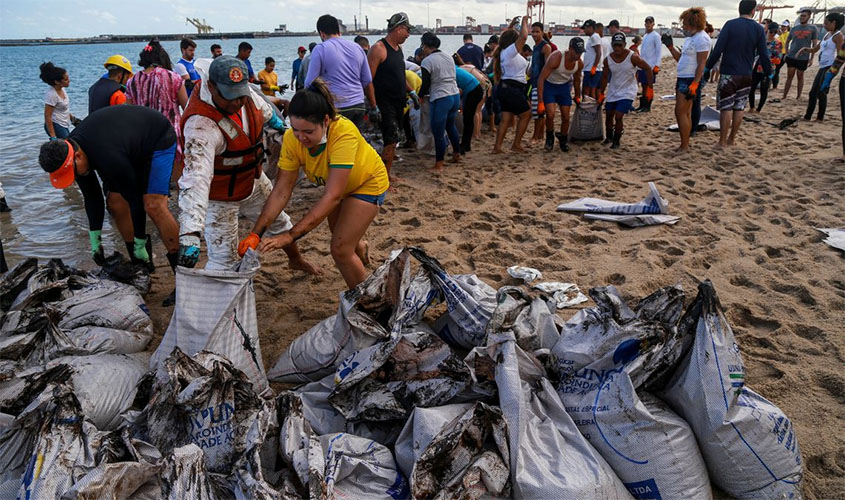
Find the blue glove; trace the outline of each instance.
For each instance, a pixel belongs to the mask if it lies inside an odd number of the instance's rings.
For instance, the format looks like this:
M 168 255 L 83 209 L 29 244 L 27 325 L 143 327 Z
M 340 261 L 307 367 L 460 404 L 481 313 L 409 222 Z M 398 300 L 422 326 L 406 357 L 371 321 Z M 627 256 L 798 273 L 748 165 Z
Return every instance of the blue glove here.
M 177 264 L 184 267 L 193 268 L 198 262 L 200 254 L 200 240 L 198 236 L 192 235 L 183 235 L 179 237 L 179 247 Z
M 375 107 L 370 109 L 368 113 L 368 117 L 370 122 L 374 124 L 380 123 L 381 119 L 381 113 L 378 107 L 378 106 Z
M 284 122 L 274 113 L 272 117 L 267 123 L 267 125 L 272 128 L 281 132 L 285 132 L 286 128 Z
M 832 82 L 836 74 L 828 71 L 824 78 L 824 79 L 820 87 L 820 91 L 827 93 L 829 90 Z

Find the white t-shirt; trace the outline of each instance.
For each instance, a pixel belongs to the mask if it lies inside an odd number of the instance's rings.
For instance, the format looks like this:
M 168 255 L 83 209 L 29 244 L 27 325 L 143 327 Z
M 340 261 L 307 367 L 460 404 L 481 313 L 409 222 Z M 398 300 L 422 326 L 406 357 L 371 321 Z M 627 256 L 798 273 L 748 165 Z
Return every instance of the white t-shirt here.
M 593 33 L 589 38 L 588 41 L 585 45 L 585 53 L 583 54 L 584 66 L 584 71 L 589 72 L 594 64 L 596 56 L 594 46 L 602 46 L 602 39 L 597 33 Z M 597 67 L 597 71 L 602 71 L 602 65 L 605 55 L 603 47 L 602 50 L 602 56 L 596 65 Z
M 517 50 L 515 44 L 512 44 L 500 53 L 502 73 L 502 79 L 514 80 L 520 82 L 526 82 L 526 70 L 529 63 Z
M 180 76 L 184 78 L 184 77 L 189 76 L 187 69 L 183 63 L 179 62 L 178 62 L 173 65 L 173 71 L 177 73 Z
M 45 95 L 44 103 L 53 107 L 52 121 L 57 124 L 67 128 L 71 127 L 69 107 L 69 99 L 66 92 L 64 92 L 64 98 L 60 97 L 54 88 L 51 85 L 48 89 Z
M 686 38 L 681 49 L 681 55 L 678 62 L 677 71 L 678 78 L 694 78 L 697 66 L 697 53 L 702 52 L 709 52 L 710 48 L 710 37 L 705 31 L 700 31 L 692 36 Z
M 611 42 L 612 38 L 611 36 L 606 36 L 601 38 L 602 46 L 602 64 L 612 50 Z
M 428 55 L 421 63 L 421 67 L 429 73 L 430 79 L 430 94 L 429 98 L 432 102 L 441 98 L 459 94 L 459 89 L 456 82 L 456 74 L 455 65 L 453 59 L 445 53 L 439 50 Z
M 661 65 L 660 64 L 662 53 L 662 44 L 660 40 L 660 36 L 656 31 L 652 31 L 644 35 L 639 49 L 640 57 L 643 60 L 652 67 Z

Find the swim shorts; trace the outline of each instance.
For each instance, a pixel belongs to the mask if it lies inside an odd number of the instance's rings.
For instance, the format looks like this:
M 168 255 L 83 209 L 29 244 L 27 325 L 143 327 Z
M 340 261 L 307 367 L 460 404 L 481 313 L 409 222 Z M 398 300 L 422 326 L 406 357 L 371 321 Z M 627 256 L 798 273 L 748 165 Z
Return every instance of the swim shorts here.
M 752 75 L 727 75 L 721 74 L 719 80 L 717 94 L 717 110 L 722 111 L 726 111 L 733 110 L 740 111 L 744 110 L 747 105 L 752 84 Z
M 678 77 L 676 80 L 676 84 L 675 89 L 678 93 L 682 94 L 686 94 L 688 91 L 690 86 L 695 79 L 692 77 Z M 700 97 L 701 92 L 705 85 L 705 82 L 700 82 L 697 92 L 697 96 Z
M 583 72 L 583 82 L 582 86 L 586 88 L 599 88 L 601 84 L 602 73 L 601 69 L 596 71 L 595 75 L 591 75 L 589 70 Z
M 538 90 L 536 86 L 532 86 L 530 94 L 531 110 L 532 115 L 532 119 L 538 119 L 543 118 L 546 114 L 539 114 L 538 111 L 539 99 Z
M 553 83 L 546 81 L 543 88 L 544 92 L 543 100 L 545 104 L 557 104 L 561 106 L 572 106 L 572 100 L 571 91 L 572 83 L 568 82 L 560 84 Z
M 176 141 L 171 146 L 165 149 L 154 151 L 152 157 L 146 194 L 169 195 L 169 188 L 176 149 Z
M 808 64 L 809 60 L 802 60 L 786 57 L 786 64 L 788 68 L 794 68 L 799 71 L 806 71 Z
M 625 114 L 629 113 L 633 108 L 633 100 L 629 99 L 621 99 L 621 100 L 610 102 L 606 102 L 605 108 L 608 113 L 613 112 L 619 112 Z
M 386 195 L 387 191 L 385 191 L 379 195 L 356 194 L 352 194 L 349 196 L 378 206 L 382 206 L 384 202 Z

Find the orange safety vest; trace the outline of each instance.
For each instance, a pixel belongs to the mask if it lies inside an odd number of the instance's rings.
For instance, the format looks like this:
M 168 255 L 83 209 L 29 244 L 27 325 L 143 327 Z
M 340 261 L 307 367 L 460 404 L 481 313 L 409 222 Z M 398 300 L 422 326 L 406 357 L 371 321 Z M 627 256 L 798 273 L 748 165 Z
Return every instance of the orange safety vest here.
M 198 91 L 190 99 L 187 107 L 181 117 L 182 138 L 184 142 L 184 129 L 186 121 L 192 116 L 197 115 L 204 116 L 216 122 L 226 141 L 226 151 L 214 157 L 214 173 L 210 188 L 209 199 L 215 201 L 240 201 L 251 195 L 254 187 L 254 180 L 260 178 L 264 159 L 263 134 L 263 117 L 260 110 L 255 105 L 251 98 L 246 100 L 246 116 L 249 132 L 245 132 L 239 124 L 219 111 L 216 107 L 200 99 Z

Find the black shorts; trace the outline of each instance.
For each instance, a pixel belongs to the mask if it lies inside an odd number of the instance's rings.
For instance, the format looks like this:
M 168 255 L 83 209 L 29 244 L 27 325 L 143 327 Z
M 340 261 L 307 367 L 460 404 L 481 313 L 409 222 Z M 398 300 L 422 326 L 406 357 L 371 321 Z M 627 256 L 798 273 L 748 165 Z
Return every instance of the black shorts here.
M 404 102 L 399 102 L 381 101 L 383 102 L 376 102 L 381 113 L 381 118 L 380 127 L 382 134 L 383 143 L 386 146 L 398 143 L 400 139 L 400 133 L 401 125 L 404 113 Z
M 530 103 L 526 94 L 526 86 L 518 83 L 512 83 L 508 80 L 501 83 L 496 95 L 501 106 L 501 111 L 519 115 L 531 109 Z
M 786 64 L 788 68 L 794 68 L 800 71 L 806 71 L 808 64 L 809 60 L 800 60 L 787 57 L 786 60 Z

